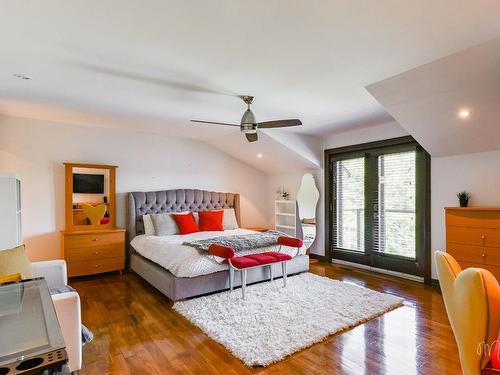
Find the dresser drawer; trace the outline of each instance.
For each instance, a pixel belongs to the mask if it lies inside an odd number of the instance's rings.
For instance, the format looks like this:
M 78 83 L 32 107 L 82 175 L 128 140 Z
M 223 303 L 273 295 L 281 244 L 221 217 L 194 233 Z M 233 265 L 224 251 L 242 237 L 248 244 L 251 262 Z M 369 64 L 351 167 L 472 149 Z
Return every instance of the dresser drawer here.
M 484 262 L 484 251 L 483 247 L 465 244 L 456 243 L 452 243 L 448 242 L 446 251 L 451 255 L 458 261 L 474 263 L 481 264 Z
M 500 247 L 500 230 L 492 229 L 468 228 L 449 227 L 447 230 L 447 243 L 457 243 L 468 244 L 477 246 L 496 247 Z
M 70 248 L 65 249 L 65 255 L 64 257 L 67 263 L 68 262 L 89 261 L 102 258 L 113 258 L 124 257 L 124 247 L 122 242 L 118 244 L 105 245 L 83 248 Z
M 100 273 L 115 271 L 124 269 L 124 257 L 117 257 L 113 258 L 107 258 L 92 260 L 73 262 L 68 262 L 67 265 L 68 272 L 68 276 L 77 276 L 90 275 Z
M 458 227 L 465 227 L 488 228 L 495 228 L 500 229 L 500 208 L 496 210 L 474 210 L 470 209 L 464 210 L 447 209 L 446 214 L 446 224 L 449 228 L 451 226 Z
M 108 245 L 119 244 L 124 244 L 124 232 L 106 232 L 104 233 L 83 234 L 73 235 L 68 235 L 64 236 L 64 242 L 65 252 L 69 249 L 74 249 L 88 247 L 100 247 Z

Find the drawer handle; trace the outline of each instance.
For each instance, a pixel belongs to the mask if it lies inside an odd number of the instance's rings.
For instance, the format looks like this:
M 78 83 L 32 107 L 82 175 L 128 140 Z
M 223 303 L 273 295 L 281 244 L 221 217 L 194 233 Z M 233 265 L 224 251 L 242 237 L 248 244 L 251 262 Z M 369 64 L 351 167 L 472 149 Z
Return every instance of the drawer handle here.
M 98 255 L 99 253 L 100 252 L 96 251 L 95 250 L 94 255 Z
M 482 237 L 481 235 L 481 239 L 483 239 L 483 240 L 487 237 L 483 235 Z
M 94 242 L 98 241 L 98 238 L 93 238 L 92 241 Z
M 484 258 L 486 255 L 487 254 L 484 254 L 480 255 Z
M 95 268 L 98 268 L 99 266 L 100 265 L 95 265 Z

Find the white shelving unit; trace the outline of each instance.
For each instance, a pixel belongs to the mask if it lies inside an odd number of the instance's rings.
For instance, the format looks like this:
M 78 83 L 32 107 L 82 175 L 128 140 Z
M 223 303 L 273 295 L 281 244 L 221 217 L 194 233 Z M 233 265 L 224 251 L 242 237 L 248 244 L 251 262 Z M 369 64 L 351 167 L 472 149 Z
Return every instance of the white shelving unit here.
M 21 211 L 21 180 L 14 174 L 0 174 L 0 250 L 9 249 L 22 244 Z
M 275 200 L 275 228 L 276 230 L 287 234 L 295 238 L 297 234 L 296 220 L 297 214 L 297 205 L 295 200 Z

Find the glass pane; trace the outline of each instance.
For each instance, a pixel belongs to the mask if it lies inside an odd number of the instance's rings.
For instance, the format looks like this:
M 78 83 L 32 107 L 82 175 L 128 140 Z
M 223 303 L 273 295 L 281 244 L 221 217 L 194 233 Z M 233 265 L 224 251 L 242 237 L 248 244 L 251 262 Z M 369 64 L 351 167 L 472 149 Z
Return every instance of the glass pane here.
M 416 258 L 416 246 L 415 242 L 416 234 L 415 218 L 416 170 L 416 151 L 380 155 L 378 158 L 379 196 L 378 219 L 375 228 L 375 249 L 381 252 L 411 258 Z
M 363 157 L 351 159 L 336 161 L 335 169 L 336 212 L 336 221 L 337 223 L 334 234 L 335 247 L 350 250 L 364 252 L 365 247 L 364 242 L 364 213 L 365 209 L 364 186 L 364 173 L 365 159 Z

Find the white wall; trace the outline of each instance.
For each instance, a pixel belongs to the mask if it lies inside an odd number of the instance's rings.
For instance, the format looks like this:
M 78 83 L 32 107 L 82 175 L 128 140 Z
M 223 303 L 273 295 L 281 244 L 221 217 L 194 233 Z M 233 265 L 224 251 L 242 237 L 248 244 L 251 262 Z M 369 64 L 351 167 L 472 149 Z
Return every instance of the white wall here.
M 177 188 L 197 188 L 218 191 L 239 192 L 241 196 L 242 226 L 262 226 L 267 224 L 272 210 L 266 199 L 267 189 L 267 175 L 204 143 L 178 138 L 165 137 L 137 132 L 59 124 L 20 118 L 0 117 L 0 172 L 16 172 L 22 179 L 23 228 L 24 238 L 31 260 L 60 258 L 59 231 L 64 229 L 64 173 L 63 162 L 76 162 L 118 165 L 117 176 L 117 225 L 125 226 L 125 192 Z

